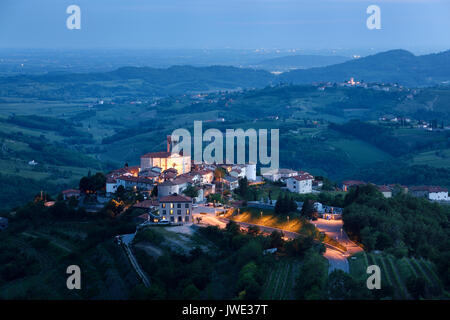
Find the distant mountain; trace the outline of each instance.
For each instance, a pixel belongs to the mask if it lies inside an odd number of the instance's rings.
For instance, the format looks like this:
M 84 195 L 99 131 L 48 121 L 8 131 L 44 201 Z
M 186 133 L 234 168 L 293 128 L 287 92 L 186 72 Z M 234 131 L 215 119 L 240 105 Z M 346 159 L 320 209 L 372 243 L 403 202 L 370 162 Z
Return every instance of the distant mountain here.
M 392 50 L 334 65 L 318 68 L 313 68 L 305 70 L 295 70 L 281 74 L 278 78 L 282 81 L 297 83 L 308 83 L 322 81 L 340 82 L 353 77 L 357 80 L 363 80 L 366 82 L 395 82 L 409 86 L 422 86 L 435 84 L 450 80 L 450 50 L 440 53 L 417 56 L 405 50 Z
M 342 56 L 334 56 L 312 55 L 292 55 L 264 60 L 251 66 L 251 67 L 268 70 L 269 71 L 288 71 L 294 69 L 304 69 L 316 67 L 321 67 L 341 63 L 350 60 L 350 58 Z

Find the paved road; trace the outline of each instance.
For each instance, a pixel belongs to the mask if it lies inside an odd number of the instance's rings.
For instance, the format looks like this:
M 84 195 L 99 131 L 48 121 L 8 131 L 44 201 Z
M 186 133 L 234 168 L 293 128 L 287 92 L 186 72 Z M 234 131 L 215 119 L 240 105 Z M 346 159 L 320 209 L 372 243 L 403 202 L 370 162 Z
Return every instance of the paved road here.
M 336 269 L 340 269 L 347 273 L 349 272 L 349 266 L 347 258 L 348 256 L 357 252 L 362 251 L 362 249 L 349 240 L 343 229 L 341 237 L 342 220 L 331 220 L 319 219 L 313 222 L 320 231 L 324 232 L 329 236 L 337 240 L 347 248 L 347 253 L 344 253 L 337 248 L 330 247 L 329 245 L 326 245 L 326 249 L 324 256 L 329 262 L 329 273 Z M 234 221 L 242 227 L 247 228 L 250 226 L 257 226 L 262 232 L 271 233 L 274 231 L 282 232 L 287 239 L 293 239 L 299 236 L 299 234 L 295 232 L 291 232 L 276 228 L 242 222 Z M 217 226 L 224 229 L 229 220 L 224 218 L 217 217 L 213 214 L 201 214 L 196 215 L 202 217 L 202 223 Z
M 340 269 L 347 273 L 349 272 L 349 266 L 347 258 L 347 255 L 340 251 L 332 248 L 326 244 L 326 250 L 323 256 L 329 261 L 329 268 L 328 272 L 330 273 L 336 269 Z M 271 233 L 271 232 L 276 231 L 283 232 L 285 238 L 292 239 L 296 238 L 300 235 L 295 232 L 291 232 L 276 228 L 242 222 L 237 222 L 240 226 L 248 228 L 250 226 L 256 226 L 263 232 Z M 220 218 L 224 223 L 229 221 L 226 219 Z
M 338 269 L 342 270 L 347 273 L 349 273 L 349 266 L 348 261 L 344 255 L 340 252 L 339 251 L 328 248 L 327 248 L 323 256 L 328 260 L 329 264 L 329 268 L 328 273 L 330 273 L 336 269 Z
M 311 222 L 322 232 L 328 235 L 329 237 L 334 239 L 347 248 L 347 252 L 351 255 L 355 254 L 355 253 L 363 251 L 363 249 L 350 240 L 347 235 L 343 229 L 343 220 L 333 220 L 320 219 Z

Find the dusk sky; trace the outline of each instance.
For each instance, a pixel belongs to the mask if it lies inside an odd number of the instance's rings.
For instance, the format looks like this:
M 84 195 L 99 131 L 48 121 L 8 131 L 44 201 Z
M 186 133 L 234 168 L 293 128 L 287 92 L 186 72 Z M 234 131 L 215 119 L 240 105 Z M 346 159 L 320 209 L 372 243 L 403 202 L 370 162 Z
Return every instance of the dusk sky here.
M 450 49 L 450 0 L 307 0 L 100 0 L 0 0 L 0 47 L 7 48 L 162 48 L 225 48 L 242 49 L 265 48 L 368 48 L 383 49 L 423 47 L 432 51 Z M 81 7 L 81 30 L 67 30 L 66 25 L 66 8 L 73 3 Z M 366 26 L 366 7 L 376 3 L 381 9 L 381 30 L 368 30 Z

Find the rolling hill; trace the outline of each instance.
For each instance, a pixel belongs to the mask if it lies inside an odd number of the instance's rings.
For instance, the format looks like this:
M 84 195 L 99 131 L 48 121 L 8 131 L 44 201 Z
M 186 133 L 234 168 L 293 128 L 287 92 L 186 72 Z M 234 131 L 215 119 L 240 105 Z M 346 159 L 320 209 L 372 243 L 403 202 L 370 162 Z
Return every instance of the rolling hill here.
M 416 56 L 406 50 L 392 50 L 330 66 L 285 72 L 277 76 L 265 70 L 227 66 L 194 67 L 190 66 L 174 66 L 167 68 L 133 67 L 123 67 L 113 71 L 105 72 L 81 73 L 53 72 L 41 75 L 22 75 L 6 77 L 0 77 L 0 97 L 32 97 L 47 100 L 63 99 L 70 100 L 87 97 L 116 96 L 132 95 L 136 97 L 149 96 L 161 96 L 222 90 L 231 90 L 241 88 L 261 88 L 271 84 L 283 82 L 302 84 L 322 81 L 341 82 L 351 77 L 368 82 L 395 82 L 408 86 L 432 86 L 450 80 L 450 51 L 420 56 Z M 272 60 L 268 60 L 267 65 L 276 64 L 287 66 L 291 63 L 298 63 L 298 57 L 293 56 Z M 322 63 L 329 58 L 315 58 L 303 56 L 303 60 L 309 63 Z
M 267 71 L 223 66 L 195 67 L 191 66 L 173 66 L 165 69 L 145 67 L 123 67 L 110 72 L 96 73 L 77 73 L 53 72 L 42 75 L 23 75 L 0 78 L 1 91 L 7 91 L 9 95 L 22 95 L 25 91 L 38 89 L 41 94 L 43 89 L 60 96 L 64 93 L 75 96 L 91 95 L 93 89 L 101 95 L 108 95 L 114 91 L 131 94 L 152 94 L 159 95 L 182 94 L 189 92 L 195 92 L 215 90 L 226 90 L 230 89 L 259 87 L 267 86 L 275 77 Z
M 323 81 L 340 82 L 353 77 L 358 80 L 363 80 L 366 82 L 384 82 L 397 83 L 409 86 L 420 86 L 433 85 L 450 80 L 450 50 L 444 52 L 433 54 L 417 56 L 405 50 L 392 50 L 330 66 L 300 70 L 294 70 L 280 75 L 279 79 L 286 82 L 301 83 L 307 83 Z

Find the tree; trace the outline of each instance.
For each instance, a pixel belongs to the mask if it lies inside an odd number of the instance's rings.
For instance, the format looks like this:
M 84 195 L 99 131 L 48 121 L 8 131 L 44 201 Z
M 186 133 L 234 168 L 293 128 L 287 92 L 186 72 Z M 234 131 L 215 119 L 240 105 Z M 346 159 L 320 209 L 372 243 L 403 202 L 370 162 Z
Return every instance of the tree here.
M 313 201 L 309 199 L 305 200 L 307 201 L 304 201 L 301 212 L 301 215 L 306 218 L 311 219 L 317 218 L 315 214 L 316 212 L 315 207 L 314 209 Z
M 151 193 L 151 197 L 158 197 L 158 187 L 159 186 L 155 185 L 152 190 Z
M 244 265 L 239 273 L 237 285 L 238 291 L 238 295 L 240 299 L 245 299 L 254 300 L 258 299 L 261 293 L 261 286 L 258 280 L 258 268 L 254 261 L 251 261 Z
M 182 294 L 184 300 L 193 300 L 198 298 L 200 293 L 199 289 L 193 284 L 192 283 L 185 287 Z
M 335 269 L 334 271 L 329 274 L 327 288 L 328 298 L 332 300 L 341 300 L 358 299 L 358 300 L 371 298 L 371 296 L 364 284 L 359 282 L 350 275 L 339 269 Z
M 293 198 L 292 198 L 286 194 L 282 195 L 281 193 L 278 197 L 274 210 L 276 214 L 281 215 L 286 215 L 291 212 L 295 212 L 297 209 L 297 205 Z
M 300 237 L 296 238 L 291 241 L 287 242 L 286 249 L 288 253 L 292 256 L 303 256 L 305 252 L 313 246 L 314 242 L 314 238 L 311 236 L 308 236 L 304 237 Z
M 118 199 L 123 200 L 125 199 L 125 195 L 126 191 L 123 185 L 121 185 L 116 189 L 116 193 L 115 194 Z
M 280 215 L 284 214 L 286 213 L 286 209 L 284 201 L 283 195 L 280 193 L 278 197 L 277 202 L 276 202 L 274 210 L 275 214 Z
M 273 231 L 270 236 L 270 244 L 271 248 L 279 248 L 283 247 L 284 242 L 283 238 L 282 240 L 283 235 L 282 233 L 277 231 Z
M 239 186 L 235 191 L 235 193 L 236 193 L 245 199 L 249 198 L 249 192 L 248 181 L 246 177 L 245 177 L 238 180 Z
M 199 192 L 197 188 L 195 186 L 191 186 L 191 185 L 187 187 L 183 191 L 184 194 L 189 197 L 194 198 L 198 197 Z
M 249 226 L 248 230 L 248 234 L 253 235 L 251 236 L 255 236 L 259 234 L 260 230 L 258 226 L 250 225 L 252 226 Z
M 413 276 L 406 281 L 406 286 L 408 291 L 412 296 L 415 299 L 425 298 L 426 288 L 426 284 L 425 280 L 421 277 L 417 278 Z
M 231 220 L 227 223 L 226 227 L 226 231 L 232 235 L 236 235 L 240 233 L 240 229 L 239 225 L 235 222 Z
M 80 191 L 84 192 L 85 193 L 95 193 L 100 190 L 104 189 L 106 184 L 106 177 L 101 173 L 99 172 L 94 175 L 88 175 L 87 177 L 83 177 L 80 179 L 79 186 Z
M 304 300 L 317 300 L 325 298 L 325 288 L 327 276 L 327 266 L 325 260 L 322 256 L 315 252 L 311 251 L 306 258 L 300 268 L 300 272 L 295 284 L 294 290 L 297 298 Z
M 225 169 L 221 168 L 222 167 L 217 167 L 214 172 L 214 176 L 215 180 L 221 182 L 223 177 L 225 176 Z

